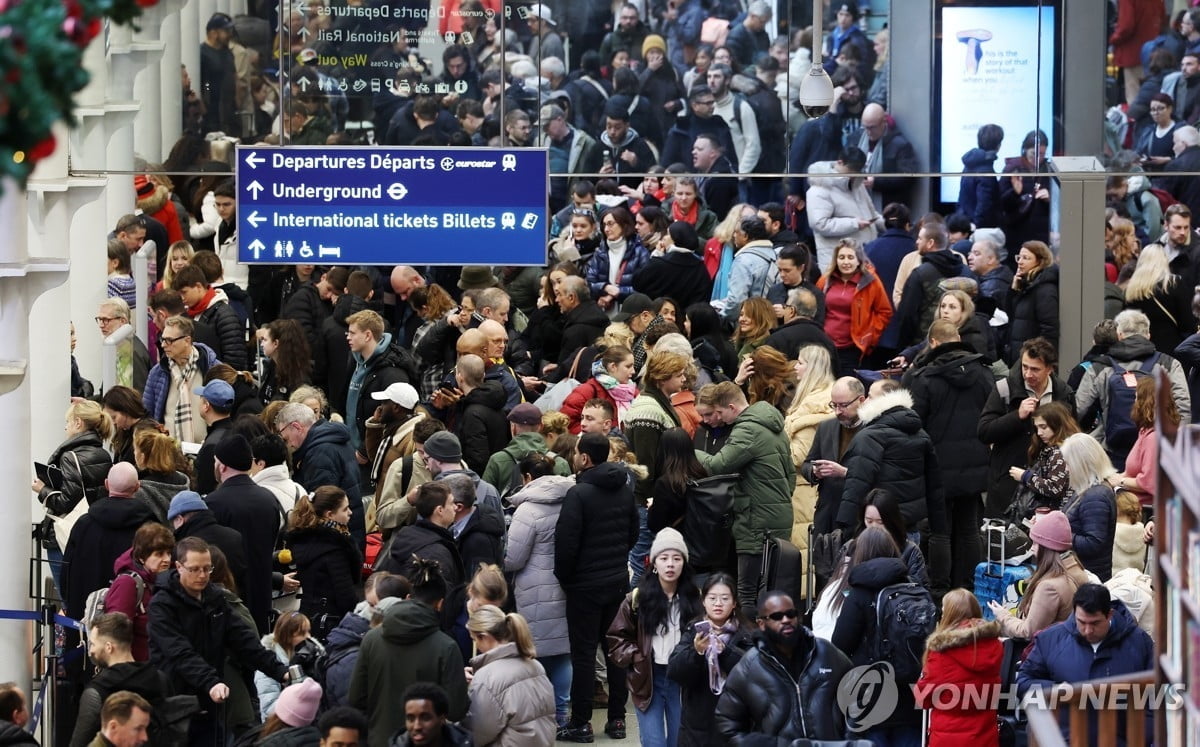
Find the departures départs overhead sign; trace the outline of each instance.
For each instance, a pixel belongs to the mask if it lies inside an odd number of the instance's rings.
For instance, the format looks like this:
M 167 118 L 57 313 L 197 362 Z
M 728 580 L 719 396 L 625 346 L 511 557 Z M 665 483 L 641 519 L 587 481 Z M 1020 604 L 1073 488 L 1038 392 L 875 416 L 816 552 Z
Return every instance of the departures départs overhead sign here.
M 239 262 L 261 264 L 390 265 L 398 264 L 489 265 L 542 265 L 546 263 L 548 178 L 548 152 L 537 148 L 283 147 L 238 146 L 236 173 Z

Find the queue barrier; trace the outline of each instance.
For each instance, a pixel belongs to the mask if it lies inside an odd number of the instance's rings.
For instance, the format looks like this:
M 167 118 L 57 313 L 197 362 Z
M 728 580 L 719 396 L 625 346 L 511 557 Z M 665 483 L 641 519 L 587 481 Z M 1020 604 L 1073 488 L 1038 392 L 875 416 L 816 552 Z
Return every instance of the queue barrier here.
M 82 656 L 84 651 L 83 647 L 77 647 L 60 657 L 55 651 L 52 643 L 50 653 L 46 654 L 46 665 L 33 706 L 30 710 L 30 719 L 24 729 L 33 735 L 37 732 L 45 706 L 46 694 L 56 686 L 58 665 L 67 664 Z M 55 625 L 76 630 L 86 637 L 87 628 L 83 623 L 59 613 L 54 605 L 47 604 L 40 610 L 0 610 L 0 620 L 9 620 L 39 623 L 47 627 Z M 44 645 L 45 637 L 35 647 L 35 652 Z M 52 736 L 50 741 L 43 740 L 42 744 L 54 744 Z

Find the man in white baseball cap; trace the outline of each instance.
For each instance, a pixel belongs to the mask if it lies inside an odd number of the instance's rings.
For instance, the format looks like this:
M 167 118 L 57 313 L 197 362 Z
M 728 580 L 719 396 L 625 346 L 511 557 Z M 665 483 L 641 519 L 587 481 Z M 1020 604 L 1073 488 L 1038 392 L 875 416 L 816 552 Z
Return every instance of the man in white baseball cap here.
M 551 9 L 542 3 L 535 3 L 528 8 L 526 16 L 532 35 L 527 52 L 528 56 L 536 62 L 546 58 L 555 57 L 561 60 L 567 60 L 562 38 L 556 30 L 556 26 Z
M 390 385 L 382 391 L 372 393 L 371 398 L 380 402 L 372 416 L 367 419 L 364 444 L 368 455 L 372 458 L 370 473 L 371 482 L 377 501 L 383 485 L 383 478 L 392 462 L 412 452 L 412 431 L 416 424 L 427 416 L 424 409 L 418 409 L 419 395 L 416 389 L 408 383 L 398 382 Z

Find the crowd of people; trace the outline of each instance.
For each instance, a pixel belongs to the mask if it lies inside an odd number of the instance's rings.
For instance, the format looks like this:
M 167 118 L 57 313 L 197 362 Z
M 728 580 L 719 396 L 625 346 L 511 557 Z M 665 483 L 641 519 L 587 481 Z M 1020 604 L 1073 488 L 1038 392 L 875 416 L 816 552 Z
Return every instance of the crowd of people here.
M 454 32 L 438 73 L 416 53 L 422 22 L 362 50 L 390 77 L 374 96 L 348 95 L 335 81 L 366 73 L 338 67 L 323 40 L 365 29 L 363 17 L 292 10 L 275 45 L 295 57 L 285 104 L 241 17 L 212 16 L 202 48 L 202 95 L 185 101 L 193 123 L 162 168 L 135 179 L 139 212 L 121 218 L 108 238 L 109 278 L 94 321 L 105 338 L 147 313 L 152 336 L 117 343 L 116 385 L 99 392 L 74 368 L 65 437 L 32 487 L 48 514 L 37 530 L 66 611 L 87 625 L 88 664 L 71 673 L 78 715 L 70 744 L 432 745 L 592 743 L 595 708 L 610 739 L 626 739 L 630 699 L 643 745 L 862 737 L 880 745 L 919 744 L 922 708 L 932 708 L 930 744 L 999 743 L 995 709 L 940 709 L 921 694 L 940 684 L 1038 688 L 1151 668 L 1143 573 L 1154 527 L 1158 427 L 1170 431 L 1192 421 L 1200 393 L 1200 340 L 1192 294 L 1200 278 L 1200 241 L 1190 222 L 1200 197 L 1187 177 L 1200 144 L 1187 95 L 1193 31 L 1166 32 L 1149 50 L 1146 70 L 1122 57 L 1133 149 L 1115 148 L 1106 219 L 1105 314 L 1082 361 L 1060 361 L 1059 287 L 1044 133 L 1034 129 L 995 175 L 1004 130 L 982 126 L 952 210 L 914 215 L 914 151 L 888 112 L 887 31 L 866 37 L 858 3 L 835 1 L 824 59 L 836 89 L 830 114 L 804 122 L 785 70 L 807 69 L 812 29 L 768 38 L 771 4 L 688 1 L 606 4 L 564 44 L 588 3 L 524 5 L 501 34 L 496 0 L 450 2 L 437 33 Z M 367 120 L 379 144 L 548 146 L 552 171 L 547 266 L 342 267 L 241 265 L 226 141 L 205 133 L 306 144 L 354 142 Z M 1015 606 L 975 589 L 985 518 L 1027 537 L 1035 571 Z M 904 688 L 894 715 L 862 734 L 849 734 L 837 687 L 851 667 L 888 661 Z M 884 591 L 929 614 L 911 661 L 878 648 Z M 799 547 L 815 576 L 783 589 L 767 561 L 783 542 Z M 28 721 L 20 687 L 0 685 L 0 735 Z M 135 278 L 128 258 L 149 238 L 160 248 L 147 278 Z M 1001 672 L 1003 645 L 1020 651 L 1018 668 Z M 136 308 L 136 285 L 151 284 L 146 310 Z M 1172 390 L 1165 410 L 1154 401 L 1160 380 Z M 1174 35 L 1188 39 L 1179 76 Z

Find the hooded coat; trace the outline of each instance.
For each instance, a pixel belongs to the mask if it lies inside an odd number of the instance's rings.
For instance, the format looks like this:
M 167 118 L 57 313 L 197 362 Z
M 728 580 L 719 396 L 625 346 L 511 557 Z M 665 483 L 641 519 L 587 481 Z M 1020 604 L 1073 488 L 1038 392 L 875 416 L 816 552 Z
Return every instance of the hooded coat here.
M 966 688 L 998 687 L 1001 683 L 1001 668 L 1004 649 L 999 640 L 1000 627 L 996 622 L 976 618 L 962 621 L 953 627 L 934 631 L 927 640 L 924 671 L 916 686 L 917 706 L 930 709 L 933 701 L 930 696 L 934 688 L 950 686 L 965 695 Z M 968 744 L 978 747 L 999 747 L 996 708 L 977 708 L 965 697 L 956 709 L 937 708 L 932 710 L 928 745 L 932 747 Z
M 510 442 L 511 432 L 504 414 L 507 397 L 502 384 L 498 381 L 485 379 L 480 385 L 463 396 L 459 403 L 459 413 L 456 423 L 456 434 L 461 442 L 463 460 L 471 470 L 480 475 L 484 472 L 492 454 L 503 449 Z
M 567 593 L 621 595 L 628 587 L 628 554 L 638 536 L 639 518 L 632 491 L 629 471 L 621 464 L 606 462 L 581 472 L 576 479 L 576 485 L 567 491 L 555 526 L 554 575 Z
M 468 699 L 463 660 L 457 644 L 439 628 L 438 613 L 431 607 L 412 598 L 392 605 L 385 614 L 382 624 L 364 636 L 350 688 L 349 704 L 367 715 L 369 723 L 369 747 L 386 747 L 391 737 L 405 728 L 404 710 L 396 706 L 396 695 L 417 682 L 432 682 L 444 688 L 449 698 L 449 721 L 459 721 L 467 714 Z
M 1053 177 L 1045 173 L 1044 164 L 1042 173 L 1035 174 L 1033 165 L 1023 157 L 1006 158 L 1002 176 L 999 180 L 1000 203 L 1005 219 L 1003 223 L 1006 240 L 1006 247 L 1010 255 L 1014 257 L 1026 241 L 1036 240 L 1047 243 L 1050 231 L 1050 201 L 1034 199 L 1035 187 L 1048 188 Z M 1019 179 L 1022 185 L 1020 193 L 1015 190 L 1012 183 L 1013 177 Z
M 338 393 L 333 395 L 335 401 L 341 400 L 344 404 L 342 408 L 347 424 L 355 435 L 356 445 L 359 434 L 365 434 L 366 422 L 374 413 L 377 403 L 370 395 L 384 391 L 390 384 L 401 382 L 419 386 L 420 378 L 414 357 L 398 343 L 391 334 L 385 332 L 370 358 L 364 360 L 360 354 L 351 352 L 348 373 L 348 387 L 343 400 Z
M 175 495 L 184 490 L 188 489 L 189 481 L 186 474 L 176 471 L 166 475 L 155 473 L 139 474 L 140 487 L 133 497 L 147 505 L 154 514 L 157 521 L 169 526 L 166 518 L 171 500 Z
M 734 493 L 732 533 L 737 553 L 754 555 L 761 552 L 765 535 L 775 538 L 788 538 L 792 532 L 793 522 L 791 497 L 795 486 L 795 473 L 789 441 L 784 432 L 784 416 L 770 403 L 763 401 L 747 406 L 734 420 L 731 431 L 720 451 L 713 455 L 697 451 L 696 456 L 711 475 L 740 474 Z
M 515 642 L 506 642 L 471 659 L 470 664 L 475 673 L 469 687 L 470 708 L 464 724 L 470 726 L 476 745 L 496 745 L 500 747 L 525 747 L 529 745 L 550 745 L 554 740 L 556 731 L 554 691 L 543 667 L 537 660 L 522 657 Z
M 792 661 L 783 661 L 781 653 L 768 643 L 762 634 L 755 634 L 754 644 L 730 673 L 716 708 L 716 729 L 725 744 L 742 745 L 765 744 L 792 744 L 794 740 L 812 739 L 841 740 L 845 735 L 845 716 L 838 704 L 837 692 L 839 683 L 852 666 L 847 657 L 831 643 L 814 637 L 807 628 L 798 627 L 799 640 Z
M 1020 289 L 1010 291 L 1007 301 L 1007 311 L 1009 318 L 1009 340 L 1006 361 L 1011 363 L 1017 360 L 1022 345 L 1025 341 L 1039 336 L 1047 339 L 1058 349 L 1060 332 L 1059 307 L 1059 266 L 1052 265 L 1043 269 Z
M 861 246 L 873 240 L 884 228 L 883 218 L 876 209 L 864 181 L 864 175 L 852 173 L 844 174 L 837 172 L 833 161 L 815 162 L 810 168 L 809 185 L 806 195 L 808 219 L 815 238 L 819 266 L 826 267 L 839 240 L 846 238 L 855 239 Z M 859 219 L 871 221 L 867 227 L 859 228 Z
M 503 513 L 491 503 L 477 501 L 470 516 L 456 538 L 465 573 L 464 578 L 469 579 L 477 570 L 481 564 L 504 565 L 504 543 L 505 523 Z
M 76 521 L 64 552 L 63 595 L 68 613 L 77 617 L 83 614 L 86 597 L 94 591 L 108 587 L 115 577 L 114 564 L 131 547 L 135 532 L 142 524 L 155 521 L 155 515 L 145 504 L 130 497 L 105 497 L 90 506 L 86 514 Z
M 133 559 L 132 546 L 119 556 L 113 566 L 115 577 L 104 600 L 104 612 L 122 612 L 133 622 L 133 641 L 131 649 L 134 659 L 139 662 L 149 661 L 149 640 L 147 631 L 149 606 L 156 580 L 156 575 Z M 131 574 L 135 574 L 142 580 L 142 593 L 140 598 L 137 593 L 137 580 Z
M 156 667 L 143 661 L 115 664 L 101 669 L 80 696 L 78 714 L 70 741 L 70 747 L 85 747 L 101 729 L 101 712 L 103 704 L 109 695 L 119 691 L 130 691 L 146 699 L 156 709 L 172 692 L 167 676 Z M 149 732 L 151 740 L 148 744 L 164 744 L 155 740 L 159 736 L 153 718 Z M 18 743 L 0 740 L 0 744 L 14 744 Z
M 350 612 L 345 615 L 340 623 L 329 633 L 326 643 L 326 655 L 324 691 L 325 701 L 332 707 L 349 705 L 349 689 L 363 639 L 370 628 L 370 620 L 356 612 Z
M 902 291 L 901 301 L 896 313 L 900 320 L 900 341 L 902 345 L 912 344 L 920 341 L 927 332 L 930 324 L 935 319 L 941 292 L 938 288 L 939 283 L 945 279 L 970 275 L 970 271 L 959 254 L 946 248 L 922 255 L 920 264 L 907 278 Z
M 333 485 L 342 489 L 348 497 L 351 510 L 350 529 L 361 546 L 361 536 L 365 536 L 365 523 L 359 479 L 360 471 L 356 462 L 351 433 L 347 424 L 318 420 L 310 429 L 303 443 L 293 454 L 294 471 L 293 480 L 311 492 L 323 485 Z
M 517 611 L 524 616 L 529 624 L 539 655 L 543 657 L 566 654 L 570 651 L 566 617 L 566 596 L 555 574 L 555 529 L 564 498 L 575 483 L 575 478 L 550 475 L 534 480 L 508 499 L 516 507 L 511 520 L 505 553 L 504 570 L 512 575 L 513 596 Z
M 982 176 L 965 176 L 961 179 L 958 201 L 958 211 L 970 217 L 973 224 L 979 228 L 1000 226 L 1002 217 L 1000 201 L 1000 184 L 994 173 L 994 163 L 997 157 L 996 151 L 973 148 L 962 156 L 963 174 L 978 174 Z
M 962 342 L 948 342 L 933 348 L 923 360 L 924 365 L 914 371 L 908 386 L 912 396 L 913 407 L 933 443 L 942 475 L 942 483 L 950 495 L 978 495 L 987 490 L 988 448 L 977 437 L 978 418 L 994 388 L 994 378 L 981 355 Z
M 452 534 L 447 530 L 433 523 L 426 518 L 418 518 L 414 524 L 399 529 L 393 536 L 387 551 L 378 564 L 376 570 L 398 573 L 407 566 L 413 555 L 438 562 L 449 590 L 467 581 L 458 547 Z
M 939 464 L 932 440 L 924 429 L 910 393 L 901 389 L 866 401 L 857 411 L 863 427 L 854 437 L 841 462 L 847 469 L 843 493 L 837 512 L 836 524 L 847 528 L 857 526 L 860 509 L 867 493 L 874 488 L 886 489 L 899 500 L 906 527 L 915 528 L 922 519 L 929 519 L 932 534 L 943 535 L 949 533 Z

